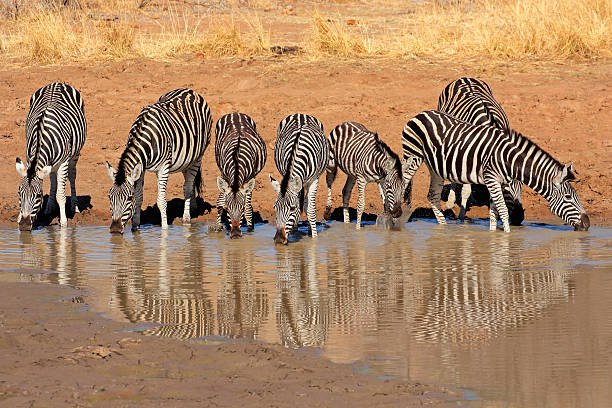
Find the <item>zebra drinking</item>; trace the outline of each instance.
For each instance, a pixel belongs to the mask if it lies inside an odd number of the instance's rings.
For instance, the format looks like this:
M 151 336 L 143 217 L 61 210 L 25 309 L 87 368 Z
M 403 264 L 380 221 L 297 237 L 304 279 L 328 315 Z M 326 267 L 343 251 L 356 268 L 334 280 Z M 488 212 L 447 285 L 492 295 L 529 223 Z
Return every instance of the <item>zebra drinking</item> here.
M 383 202 L 384 212 L 395 218 L 402 216 L 401 204 L 403 196 L 402 167 L 399 157 L 376 134 L 366 129 L 364 125 L 353 122 L 346 122 L 339 125 L 330 132 L 328 139 L 330 147 L 330 155 L 326 178 L 328 193 L 324 219 L 330 219 L 332 203 L 331 187 L 336 177 L 338 167 L 348 175 L 347 180 L 343 189 L 343 215 L 345 224 L 350 222 L 348 208 L 351 192 L 356 181 L 358 188 L 359 197 L 357 207 L 357 229 L 361 229 L 361 219 L 365 204 L 365 189 L 367 184 L 371 182 L 377 182 Z
M 201 159 L 210 141 L 212 121 L 209 107 L 204 98 L 192 90 L 183 88 L 174 90 L 162 95 L 156 103 L 143 108 L 131 128 L 126 147 L 121 156 L 117 170 L 106 161 L 109 176 L 113 182 L 109 195 L 112 217 L 111 232 L 123 233 L 126 224 L 132 217 L 132 229 L 137 229 L 140 224 L 140 214 L 143 196 L 143 187 L 145 170 L 157 173 L 158 187 L 157 204 L 161 214 L 162 230 L 168 227 L 166 209 L 166 186 L 169 173 L 182 172 L 184 177 L 183 191 L 185 200 L 183 216 L 183 223 L 190 224 L 190 206 L 195 205 L 195 192 L 199 193 L 201 182 Z
M 48 200 L 43 213 L 48 214 L 52 212 L 55 205 L 59 203 L 60 217 L 60 227 L 67 227 L 67 220 L 65 207 L 66 197 L 65 187 L 68 178 L 71 186 L 71 210 L 79 213 L 76 191 L 76 165 L 86 138 L 86 124 L 83 100 L 79 91 L 69 85 L 61 83 L 52 83 L 37 90 L 30 99 L 30 107 L 26 121 L 26 159 L 24 164 L 18 157 L 16 161 L 16 170 L 22 178 L 19 188 L 20 213 L 18 219 L 19 230 L 31 230 L 41 208 L 43 200 L 42 185 L 43 180 L 50 175 L 50 191 Z
M 313 238 L 317 237 L 315 200 L 319 177 L 325 169 L 329 156 L 329 145 L 321 122 L 313 116 L 302 114 L 294 114 L 288 116 L 281 121 L 278 128 L 274 154 L 275 162 L 277 168 L 283 177 L 280 183 L 270 175 L 270 181 L 277 196 L 274 205 L 276 216 L 277 231 L 274 238 L 275 244 L 288 244 L 288 234 L 297 227 L 299 216 L 304 206 Z
M 509 122 L 505 113 L 501 106 L 493 96 L 491 89 L 485 82 L 474 78 L 463 77 L 456 80 L 447 85 L 439 97 L 437 110 L 474 125 L 486 125 L 495 127 L 503 130 L 510 131 Z M 511 225 L 520 225 L 524 219 L 524 210 L 522 204 L 522 183 L 514 180 L 502 187 Z M 459 218 L 464 221 L 467 203 L 472 191 L 471 184 L 462 184 L 460 196 L 461 196 Z M 460 185 L 452 182 L 447 203 L 447 208 L 453 208 Z M 492 205 L 487 191 L 482 204 L 478 201 L 478 205 Z
M 267 156 L 265 143 L 257 131 L 255 123 L 248 115 L 241 113 L 233 113 L 225 115 L 219 119 L 216 125 L 215 156 L 217 165 L 221 173 L 217 178 L 217 184 L 220 191 L 217 201 L 218 216 L 215 228 L 220 232 L 223 228 L 221 221 L 223 209 L 228 213 L 231 223 L 230 238 L 236 238 L 241 236 L 240 224 L 243 215 L 247 222 L 248 231 L 253 231 L 253 221 L 252 194 L 255 184 L 255 177 L 261 170 L 265 164 Z
M 575 177 L 572 165 L 564 166 L 530 140 L 515 131 L 500 130 L 490 126 L 475 126 L 459 120 L 445 113 L 437 111 L 424 111 L 408 121 L 404 128 L 402 138 L 403 154 L 406 168 L 405 182 L 410 184 L 413 176 L 424 161 L 428 166 L 431 178 L 428 198 L 438 222 L 445 225 L 445 219 L 440 206 L 440 195 L 444 180 L 465 184 L 486 184 L 493 202 L 490 211 L 490 230 L 496 230 L 498 212 L 503 224 L 504 231 L 509 232 L 508 212 L 503 198 L 502 185 L 514 180 L 519 180 L 544 197 L 549 203 L 552 212 L 573 226 L 575 230 L 588 230 L 590 224 L 589 219 L 579 200 L 577 193 L 570 183 Z

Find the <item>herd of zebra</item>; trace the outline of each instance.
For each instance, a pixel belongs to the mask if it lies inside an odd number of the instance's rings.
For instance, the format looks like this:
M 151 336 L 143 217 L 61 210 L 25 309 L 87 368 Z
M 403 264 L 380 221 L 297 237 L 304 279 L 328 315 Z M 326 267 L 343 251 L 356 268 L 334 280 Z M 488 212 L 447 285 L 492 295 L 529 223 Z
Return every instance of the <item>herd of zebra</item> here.
M 320 120 L 308 114 L 291 114 L 279 122 L 273 160 L 281 176 L 280 182 L 269 175 L 271 185 L 277 196 L 274 203 L 277 231 L 274 242 L 286 244 L 290 233 L 296 229 L 302 210 L 306 213 L 312 236 L 317 237 L 315 200 L 320 176 L 325 172 L 328 192 L 324 219 L 330 219 L 332 204 L 331 188 L 339 168 L 348 175 L 342 194 L 344 222 L 349 222 L 348 204 L 355 182 L 358 188 L 357 221 L 356 229 L 360 229 L 365 203 L 365 187 L 371 181 L 378 184 L 385 214 L 389 219 L 398 220 L 403 211 L 410 211 L 412 178 L 424 161 L 431 177 L 428 199 L 439 224 L 446 222 L 440 204 L 444 180 L 454 183 L 448 201 L 454 202 L 455 191 L 461 190 L 460 218 L 464 217 L 471 185 L 485 185 L 490 195 L 490 229 L 495 230 L 500 217 L 504 231 L 510 231 L 510 220 L 520 224 L 523 218 L 521 194 L 524 183 L 549 201 L 551 211 L 577 230 L 589 230 L 589 219 L 570 183 L 576 176 L 572 166 L 563 165 L 527 138 L 510 128 L 507 117 L 486 83 L 475 78 L 460 78 L 446 86 L 439 98 L 438 109 L 420 113 L 408 121 L 402 132 L 402 159 L 377 136 L 360 123 L 346 122 L 334 128 L 327 138 Z M 166 187 L 169 173 L 182 172 L 184 199 L 183 223 L 190 224 L 190 212 L 200 191 L 202 158 L 211 138 L 212 118 L 209 106 L 202 96 L 189 89 L 176 89 L 161 96 L 157 102 L 143 108 L 130 130 L 127 142 L 116 169 L 106 162 L 108 173 L 112 181 L 109 198 L 112 217 L 111 232 L 122 233 L 131 218 L 132 229 L 139 228 L 145 171 L 156 172 L 158 185 L 157 204 L 161 213 L 162 228 L 167 228 Z M 16 168 L 22 179 L 19 189 L 20 212 L 18 222 L 20 230 L 30 230 L 43 204 L 42 181 L 49 176 L 51 187 L 44 213 L 49 213 L 59 204 L 61 228 L 67 226 L 65 180 L 71 181 L 71 210 L 79 212 L 75 186 L 77 162 L 87 135 L 83 99 L 76 89 L 64 83 L 52 83 L 33 93 L 26 123 L 26 162 L 16 159 Z M 230 237 L 240 237 L 242 218 L 246 220 L 248 231 L 253 229 L 252 195 L 256 177 L 262 170 L 267 159 L 266 145 L 251 118 L 243 113 L 231 113 L 221 117 L 216 124 L 215 157 L 220 173 L 218 177 L 217 220 L 212 230 L 223 231 L 222 214 L 226 213 L 231 224 Z

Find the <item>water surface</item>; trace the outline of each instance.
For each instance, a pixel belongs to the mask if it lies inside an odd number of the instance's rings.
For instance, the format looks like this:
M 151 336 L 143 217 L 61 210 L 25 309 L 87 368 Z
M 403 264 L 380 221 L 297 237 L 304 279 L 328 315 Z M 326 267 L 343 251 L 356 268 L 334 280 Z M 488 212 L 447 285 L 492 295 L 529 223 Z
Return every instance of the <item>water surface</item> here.
M 313 348 L 332 361 L 352 364 L 355 369 L 382 378 L 397 377 L 465 388 L 469 406 L 556 407 L 612 406 L 612 228 L 596 227 L 584 234 L 561 226 L 532 223 L 508 233 L 489 233 L 488 222 L 441 227 L 429 221 L 410 222 L 403 231 L 388 231 L 369 226 L 360 231 L 337 222 L 320 232 L 318 241 L 305 236 L 284 247 L 273 246 L 274 226 L 262 225 L 240 240 L 231 240 L 222 234 L 209 233 L 206 225 L 171 226 L 165 234 L 157 227 L 145 227 L 140 232 L 111 237 L 107 227 L 85 226 L 63 230 L 51 227 L 29 233 L 0 229 L 0 266 L 6 269 L 50 271 L 40 279 L 80 288 L 90 309 L 114 320 L 135 322 L 143 334 L 209 342 L 240 338 L 279 343 L 292 348 Z

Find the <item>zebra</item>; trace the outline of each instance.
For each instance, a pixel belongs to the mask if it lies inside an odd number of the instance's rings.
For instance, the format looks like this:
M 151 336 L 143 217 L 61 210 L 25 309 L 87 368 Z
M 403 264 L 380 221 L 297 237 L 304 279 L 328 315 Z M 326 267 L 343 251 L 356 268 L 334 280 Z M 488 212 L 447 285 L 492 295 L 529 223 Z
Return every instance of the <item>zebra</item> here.
M 306 114 L 292 114 L 283 119 L 280 123 L 277 132 L 277 139 L 275 144 L 274 157 L 276 166 L 283 177 L 280 183 L 269 174 L 270 181 L 273 189 L 277 195 L 274 205 L 276 216 L 277 231 L 274 238 L 275 244 L 288 244 L 288 233 L 297 227 L 297 222 L 302 209 L 305 208 L 313 239 L 317 237 L 315 202 L 319 176 L 325 171 L 329 156 L 329 146 L 322 123 L 314 117 Z
M 364 125 L 353 122 L 345 122 L 334 128 L 330 133 L 328 139 L 330 150 L 329 162 L 326 171 L 326 180 L 328 191 L 326 208 L 324 218 L 329 220 L 331 216 L 332 198 L 332 192 L 331 187 L 336 177 L 338 167 L 347 174 L 347 180 L 343 189 L 343 211 L 344 223 L 350 223 L 348 207 L 351 193 L 356 181 L 357 183 L 359 196 L 357 208 L 357 222 L 356 229 L 361 229 L 361 219 L 365 204 L 365 189 L 367 184 L 371 182 L 377 182 L 383 202 L 384 212 L 395 218 L 402 216 L 401 204 L 403 196 L 402 165 L 398 155 L 391 150 L 379 137 L 377 133 L 370 132 Z
M 215 156 L 217 165 L 221 173 L 217 178 L 217 185 L 220 191 L 217 201 L 218 214 L 215 229 L 220 232 L 223 228 L 221 221 L 223 210 L 226 210 L 231 221 L 231 238 L 241 237 L 240 225 L 243 214 L 247 222 L 248 232 L 253 230 L 253 218 L 252 193 L 255 186 L 255 177 L 262 169 L 267 159 L 266 144 L 256 130 L 255 122 L 247 115 L 243 113 L 232 113 L 223 116 L 218 120 L 216 125 Z
M 18 191 L 20 210 L 18 218 L 19 229 L 27 231 L 31 230 L 41 208 L 43 200 L 42 181 L 50 175 L 50 191 L 48 200 L 43 213 L 48 214 L 52 212 L 56 204 L 59 204 L 61 228 L 65 228 L 67 223 L 65 204 L 66 200 L 66 181 L 70 180 L 71 190 L 71 211 L 79 213 L 76 191 L 76 166 L 86 138 L 86 123 L 83 100 L 79 91 L 67 84 L 54 82 L 36 90 L 30 100 L 30 107 L 26 121 L 26 158 L 25 163 L 16 157 L 16 170 L 22 178 Z
M 440 194 L 445 179 L 458 183 L 486 184 L 494 204 L 490 208 L 490 230 L 496 230 L 498 214 L 501 218 L 504 230 L 509 233 L 508 213 L 503 197 L 501 186 L 513 180 L 519 180 L 544 197 L 549 203 L 552 212 L 577 230 L 588 230 L 590 224 L 589 219 L 579 200 L 577 193 L 570 183 L 576 177 L 572 165 L 563 165 L 526 137 L 513 130 L 507 131 L 488 126 L 476 126 L 459 120 L 445 113 L 437 111 L 424 111 L 408 121 L 403 130 L 402 138 L 403 158 L 406 169 L 404 183 L 411 184 L 412 178 L 424 160 L 429 168 L 431 178 L 428 198 L 438 222 L 445 225 L 445 219 L 440 206 Z
M 132 217 L 132 231 L 140 226 L 140 214 L 143 196 L 144 170 L 156 172 L 158 184 L 157 204 L 161 214 L 161 229 L 167 229 L 166 198 L 166 186 L 169 173 L 182 172 L 184 177 L 183 191 L 185 199 L 183 218 L 183 224 L 190 224 L 190 206 L 195 204 L 192 200 L 194 192 L 199 193 L 201 186 L 201 159 L 210 141 L 212 123 L 212 119 L 209 107 L 204 98 L 191 89 L 181 88 L 162 95 L 156 103 L 143 108 L 131 128 L 126 147 L 121 156 L 117 170 L 106 161 L 107 172 L 113 182 L 109 195 L 112 218 L 110 229 L 111 233 L 123 233 L 126 224 Z
M 511 131 L 508 119 L 500 104 L 496 101 L 488 84 L 476 78 L 462 77 L 448 84 L 439 96 L 437 110 L 448 114 L 474 125 L 489 125 L 502 130 Z M 524 210 L 522 204 L 522 182 L 513 180 L 502 187 L 511 225 L 520 225 L 524 219 Z M 462 184 L 461 189 L 461 195 L 459 219 L 463 221 L 465 217 L 467 201 L 471 194 L 472 188 L 470 184 Z M 459 188 L 458 183 L 452 183 L 446 207 L 450 209 L 454 206 Z M 490 197 L 485 189 L 486 197 L 483 204 L 477 204 L 491 206 Z

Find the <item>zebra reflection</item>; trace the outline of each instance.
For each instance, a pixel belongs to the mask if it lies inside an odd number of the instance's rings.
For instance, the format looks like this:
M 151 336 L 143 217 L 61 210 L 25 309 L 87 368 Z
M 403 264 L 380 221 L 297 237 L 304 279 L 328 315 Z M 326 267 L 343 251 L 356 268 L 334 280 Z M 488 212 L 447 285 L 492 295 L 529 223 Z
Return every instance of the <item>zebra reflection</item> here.
M 329 320 L 326 300 L 321 296 L 317 271 L 317 246 L 315 242 L 305 247 L 301 244 L 293 247 L 278 247 L 277 252 L 277 278 L 276 282 L 277 298 L 275 309 L 277 324 L 281 342 L 286 347 L 296 348 L 305 347 L 323 347 L 328 335 Z

